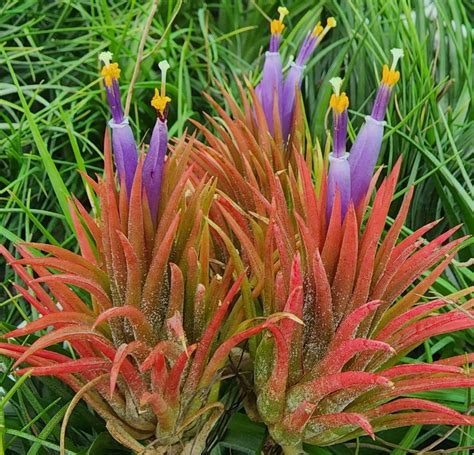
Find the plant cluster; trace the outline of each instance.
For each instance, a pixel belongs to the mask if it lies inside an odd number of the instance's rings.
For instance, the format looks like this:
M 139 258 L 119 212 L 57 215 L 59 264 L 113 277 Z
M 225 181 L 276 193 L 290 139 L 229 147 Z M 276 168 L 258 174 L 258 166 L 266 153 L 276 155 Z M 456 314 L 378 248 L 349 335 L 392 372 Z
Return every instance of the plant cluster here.
M 103 80 L 112 117 L 104 141 L 104 175 L 95 179 L 85 176 L 94 195 L 92 213 L 75 197 L 69 203 L 80 252 L 76 253 L 54 245 L 31 243 L 17 245 L 18 260 L 3 246 L 0 251 L 25 285 L 14 286 L 39 316 L 34 321 L 5 335 L 9 341 L 0 343 L 0 353 L 16 359 L 17 374 L 54 375 L 77 392 L 63 420 L 62 440 L 74 405 L 82 398 L 103 417 L 112 436 L 136 453 L 202 453 L 209 434 L 224 410 L 219 398 L 223 379 L 237 371 L 247 394 L 244 403 L 248 416 L 265 423 L 274 441 L 287 453 L 300 453 L 304 443 L 329 445 L 390 428 L 421 424 L 474 425 L 474 418 L 437 403 L 412 395 L 422 391 L 474 386 L 468 366 L 474 359 L 471 353 L 427 363 L 404 364 L 401 359 L 430 337 L 474 327 L 472 288 L 430 301 L 423 297 L 456 254 L 465 237 L 449 241 L 456 227 L 427 242 L 424 237 L 437 223 L 430 223 L 405 238 L 401 235 L 414 190 L 409 188 L 396 218 L 387 226 L 389 209 L 397 186 L 400 159 L 379 185 L 382 168 L 373 175 L 382 143 L 387 108 L 400 74 L 395 67 L 404 52 L 394 48 L 392 66 L 385 65 L 373 107 L 347 153 L 348 98 L 340 78 L 331 79 L 332 145 L 323 153 L 318 140 L 309 134 L 299 93 L 306 62 L 336 22 L 333 17 L 309 31 L 286 74 L 279 51 L 287 8 L 279 8 L 280 17 L 271 22 L 271 40 L 258 86 L 236 80 L 241 95 L 238 101 L 221 86 L 226 108 L 208 97 L 218 116 L 206 115 L 208 126 L 195 122 L 198 132 L 168 141 L 167 115 L 170 98 L 166 92 L 167 61 L 160 62 L 161 84 L 151 102 L 158 116 L 148 145 L 138 146 L 122 108 L 119 85 L 120 69 L 108 52 L 100 54 Z M 70 358 L 47 348 L 68 341 L 73 353 Z M 17 341 L 49 327 L 31 346 Z

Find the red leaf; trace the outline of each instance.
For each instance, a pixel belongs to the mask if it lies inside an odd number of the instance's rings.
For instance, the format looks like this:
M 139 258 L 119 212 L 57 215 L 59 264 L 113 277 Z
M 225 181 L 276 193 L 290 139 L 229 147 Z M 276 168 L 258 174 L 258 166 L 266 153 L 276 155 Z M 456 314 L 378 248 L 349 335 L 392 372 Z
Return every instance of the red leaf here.
M 339 192 L 337 189 L 336 192 L 331 216 L 327 231 L 326 238 L 323 249 L 321 254 L 321 258 L 324 265 L 329 283 L 332 283 L 336 270 L 337 263 L 341 249 L 342 231 L 341 226 L 342 222 L 341 217 L 341 204 Z
M 399 316 L 394 318 L 379 331 L 376 332 L 376 339 L 383 340 L 389 338 L 395 334 L 399 330 L 408 324 L 414 322 L 421 317 L 424 316 L 433 311 L 447 305 L 447 303 L 440 300 L 419 305 L 417 307 L 413 308 Z
M 403 364 L 392 367 L 383 371 L 383 375 L 388 378 L 397 378 L 402 376 L 426 373 L 434 373 L 432 374 L 440 373 L 451 374 L 449 373 L 458 374 L 462 374 L 464 371 L 456 366 L 441 365 L 435 364 L 418 363 L 414 364 Z
M 343 229 L 344 232 L 342 240 L 341 248 L 335 276 L 331 288 L 332 298 L 335 316 L 335 322 L 337 326 L 342 319 L 346 312 L 352 293 L 357 265 L 358 251 L 358 226 L 353 204 L 351 203 L 345 217 Z
M 318 406 L 314 404 L 303 400 L 293 412 L 287 414 L 283 422 L 283 425 L 288 432 L 295 433 L 297 434 L 302 432 L 317 407 Z
M 112 305 L 108 295 L 105 292 L 96 282 L 75 275 L 65 274 L 59 274 L 57 275 L 43 276 L 35 279 L 34 282 L 54 283 L 58 281 L 77 286 L 87 291 L 96 298 L 100 305 L 102 309 L 106 309 L 111 307 Z
M 384 351 L 393 354 L 395 353 L 394 349 L 388 344 L 383 342 L 361 338 L 343 341 L 338 347 L 330 351 L 322 362 L 318 365 L 317 369 L 321 374 L 328 375 L 334 374 L 340 372 L 346 363 L 350 360 L 357 354 L 367 351 Z
M 348 315 L 340 324 L 332 341 L 330 351 L 334 349 L 346 340 L 352 339 L 355 335 L 359 325 L 366 317 L 380 306 L 382 302 L 380 301 L 372 301 L 358 308 Z
M 127 317 L 131 322 L 134 326 L 135 330 L 141 335 L 145 337 L 151 334 L 152 330 L 147 320 L 142 311 L 137 308 L 133 306 L 127 305 L 119 307 L 113 307 L 103 312 L 98 316 L 93 324 L 92 329 L 96 328 L 99 325 L 108 320 L 112 318 L 119 317 Z
M 368 416 L 372 418 L 381 416 L 404 410 L 422 410 L 431 411 L 448 416 L 451 416 L 463 419 L 464 417 L 456 411 L 450 408 L 428 400 L 413 398 L 401 398 L 376 407 L 367 412 Z
M 171 407 L 177 408 L 179 404 L 179 398 L 180 386 L 182 381 L 183 371 L 187 364 L 190 357 L 197 348 L 197 344 L 192 344 L 194 345 L 189 346 L 186 351 L 182 352 L 174 364 L 170 371 L 165 383 L 164 388 L 164 396 L 167 400 Z
M 90 316 L 75 312 L 62 311 L 60 312 L 48 314 L 40 318 L 29 323 L 24 327 L 9 332 L 4 335 L 5 338 L 11 338 L 23 336 L 32 333 L 36 332 L 50 326 L 63 325 L 67 325 L 71 324 L 75 325 L 80 324 L 87 326 L 93 323 L 94 319 Z
M 332 393 L 352 387 L 361 386 L 371 387 L 376 386 L 391 387 L 394 385 L 386 378 L 378 374 L 359 371 L 346 371 L 327 376 L 323 376 L 307 382 L 297 384 L 289 393 L 294 397 L 302 400 L 306 400 L 316 404 L 328 395 Z
M 111 362 L 98 357 L 94 357 L 92 358 L 83 358 L 46 366 L 19 369 L 15 372 L 20 375 L 30 372 L 34 376 L 42 376 L 46 375 L 51 376 L 61 376 L 67 374 L 74 374 L 99 370 L 110 370 Z
M 39 301 L 45 308 L 45 310 L 41 311 L 44 315 L 48 312 L 56 312 L 57 308 L 54 302 L 43 288 L 36 282 L 33 279 L 27 272 L 24 267 L 15 263 L 16 260 L 3 245 L 0 244 L 0 253 L 4 256 L 6 260 L 12 267 L 16 273 L 34 293 L 38 297 Z
M 202 372 L 213 341 L 214 340 L 231 303 L 239 290 L 245 275 L 243 272 L 233 284 L 222 303 L 216 311 L 214 316 L 203 335 L 198 345 L 190 371 L 187 378 L 185 387 L 187 391 L 193 391 L 199 381 L 199 378 Z

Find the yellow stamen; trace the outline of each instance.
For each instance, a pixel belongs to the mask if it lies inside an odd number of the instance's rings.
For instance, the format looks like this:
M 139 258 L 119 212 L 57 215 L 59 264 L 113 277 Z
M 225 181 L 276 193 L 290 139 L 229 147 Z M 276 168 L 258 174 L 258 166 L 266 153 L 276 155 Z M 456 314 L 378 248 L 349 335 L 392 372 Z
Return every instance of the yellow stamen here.
M 345 92 L 340 93 L 341 88 L 343 80 L 339 77 L 335 77 L 329 81 L 333 88 L 335 93 L 331 95 L 330 102 L 330 106 L 335 112 L 340 113 L 344 112 L 348 108 L 349 104 L 349 100 Z
M 163 116 L 167 104 L 171 101 L 170 97 L 166 96 L 166 73 L 170 67 L 169 63 L 165 60 L 160 61 L 158 65 L 161 71 L 161 94 L 155 87 L 155 92 L 154 96 L 151 101 L 151 105 L 159 112 L 161 116 Z
M 151 101 L 151 105 L 162 115 L 164 115 L 164 111 L 166 107 L 166 106 L 171 100 L 172 99 L 167 96 L 161 96 L 157 88 L 155 88 L 155 94 Z
M 348 107 L 349 105 L 349 99 L 344 91 L 340 95 L 332 94 L 330 101 L 330 106 L 335 112 L 340 113 L 344 112 Z
M 316 37 L 322 33 L 324 29 L 322 26 L 320 21 L 319 21 L 314 28 L 312 32 L 312 35 Z
M 395 48 L 391 50 L 391 52 L 393 57 L 392 64 L 390 68 L 386 65 L 383 66 L 382 77 L 382 82 L 390 87 L 397 83 L 400 77 L 400 72 L 395 70 L 398 61 L 403 57 L 403 50 L 401 49 Z
M 382 82 L 385 84 L 389 86 L 393 86 L 399 80 L 400 76 L 400 75 L 399 71 L 396 71 L 389 69 L 388 65 L 383 65 L 382 78 Z
M 271 33 L 272 35 L 277 34 L 281 34 L 286 26 L 283 23 L 283 21 L 284 17 L 289 14 L 289 12 L 287 8 L 282 6 L 278 8 L 279 18 L 271 21 Z
M 101 75 L 104 77 L 104 81 L 106 86 L 109 87 L 111 86 L 114 79 L 117 80 L 121 77 L 120 76 L 121 71 L 118 65 L 118 63 L 111 63 L 109 64 L 104 66 L 101 71 Z
M 110 51 L 104 51 L 99 54 L 99 59 L 104 65 L 101 71 L 101 75 L 104 77 L 104 81 L 107 87 L 111 87 L 113 79 L 118 80 L 120 76 L 120 69 L 117 63 L 111 63 L 113 55 Z
M 329 31 L 331 29 L 335 27 L 336 25 L 336 21 L 334 17 L 329 17 L 327 20 L 326 25 L 323 29 L 319 22 L 313 31 L 313 36 L 317 36 L 318 37 L 317 42 L 318 45 Z
M 274 19 L 276 20 L 272 20 L 271 25 L 271 34 L 273 35 L 282 33 L 285 27 L 285 26 L 281 21 Z

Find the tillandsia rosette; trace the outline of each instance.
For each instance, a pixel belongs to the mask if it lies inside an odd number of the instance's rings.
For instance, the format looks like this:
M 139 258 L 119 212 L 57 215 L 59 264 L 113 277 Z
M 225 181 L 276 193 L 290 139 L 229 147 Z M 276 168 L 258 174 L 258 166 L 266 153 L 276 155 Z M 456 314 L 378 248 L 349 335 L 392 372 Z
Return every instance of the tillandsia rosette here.
M 349 98 L 339 77 L 330 80 L 334 92 L 327 107 L 332 114 L 332 139 L 325 154 L 307 129 L 300 94 L 305 66 L 326 34 L 337 24 L 332 17 L 310 29 L 285 75 L 279 51 L 288 10 L 282 6 L 270 26 L 271 36 L 260 82 L 255 87 L 236 78 L 241 104 L 220 86 L 227 109 L 207 95 L 218 116 L 207 116 L 209 127 L 193 120 L 198 132 L 168 142 L 168 111 L 171 100 L 166 91 L 167 61 L 160 62 L 161 84 L 151 101 L 157 116 L 148 146 L 137 147 L 132 124 L 122 109 L 119 82 L 121 70 L 108 51 L 100 54 L 101 71 L 111 115 L 104 141 L 104 174 L 95 180 L 86 176 L 95 203 L 91 213 L 76 197 L 68 203 L 80 252 L 46 244 L 26 243 L 17 246 L 19 260 L 1 245 L 0 251 L 23 283 L 13 286 L 39 317 L 5 335 L 9 342 L 0 342 L 0 354 L 15 359 L 16 374 L 54 375 L 77 392 L 65 415 L 61 432 L 61 450 L 64 454 L 68 418 L 79 399 L 83 399 L 104 418 L 112 436 L 135 453 L 199 454 L 205 450 L 207 437 L 225 408 L 220 401 L 221 378 L 232 352 L 244 358 L 239 376 L 249 390 L 244 404 L 249 417 L 265 422 L 273 439 L 287 453 L 302 453 L 304 443 L 330 445 L 386 429 L 419 424 L 474 425 L 474 417 L 415 395 L 429 390 L 474 387 L 468 365 L 474 361 L 472 353 L 426 363 L 402 363 L 404 357 L 430 337 L 474 327 L 472 288 L 433 300 L 425 295 L 453 258 L 465 238 L 450 240 L 457 226 L 427 242 L 423 237 L 436 225 L 435 221 L 407 235 L 402 234 L 414 189 L 408 189 L 394 220 L 389 220 L 389 209 L 396 190 L 401 163 L 399 159 L 379 185 L 382 169 L 374 171 L 382 145 L 386 111 L 400 74 L 395 67 L 404 53 L 394 48 L 391 67 L 385 65 L 371 114 L 366 117 L 350 149 L 347 144 Z M 67 341 L 74 354 L 48 348 Z M 39 332 L 32 344 L 29 335 Z
M 40 316 L 25 326 L 7 333 L 4 337 L 18 342 L 0 343 L 0 354 L 16 359 L 14 366 L 27 365 L 15 373 L 56 376 L 78 392 L 64 418 L 61 435 L 63 453 L 67 420 L 78 399 L 82 398 L 104 418 L 113 437 L 136 453 L 202 453 L 207 436 L 225 407 L 219 402 L 219 374 L 226 365 L 229 352 L 238 344 L 262 330 L 275 330 L 279 317 L 241 326 L 243 312 L 232 306 L 239 298 L 241 281 L 231 261 L 220 256 L 207 221 L 215 195 L 215 184 L 207 179 L 196 178 L 188 161 L 193 147 L 182 138 L 172 149 L 172 153 L 166 158 L 168 145 L 166 79 L 168 64 L 161 61 L 162 85 L 150 102 L 158 114 L 147 151 L 138 151 L 129 121 L 123 114 L 118 85 L 120 70 L 109 52 L 101 54 L 103 76 L 112 118 L 109 122 L 112 140 L 106 132 L 104 147 L 104 176 L 96 180 L 86 177 L 95 195 L 97 211 L 94 216 L 74 197 L 70 202 L 70 211 L 79 245 L 79 253 L 48 244 L 26 243 L 16 246 L 21 259 L 16 259 L 1 245 L 0 251 L 25 285 L 15 284 L 15 288 Z M 75 353 L 74 358 L 46 348 L 67 341 Z M 19 343 L 24 337 L 50 327 L 50 331 L 41 334 L 33 344 Z
M 347 441 L 361 435 L 397 427 L 424 424 L 474 425 L 474 418 L 415 395 L 421 392 L 453 388 L 468 388 L 474 385 L 469 366 L 474 360 L 472 353 L 426 363 L 403 363 L 402 359 L 428 338 L 474 327 L 472 287 L 434 300 L 425 294 L 452 260 L 465 238 L 449 239 L 460 227 L 455 227 L 429 241 L 423 238 L 438 222 L 429 223 L 407 236 L 402 235 L 414 188 L 408 189 L 395 219 L 390 221 L 388 213 L 395 191 L 401 164 L 399 159 L 377 189 L 381 169 L 374 173 L 382 143 L 385 113 L 395 84 L 401 75 L 395 68 L 404 52 L 392 48 L 393 61 L 391 67 L 384 65 L 381 80 L 372 111 L 360 129 L 350 150 L 346 151 L 349 98 L 342 90 L 343 80 L 337 77 L 330 81 L 334 89 L 330 102 L 333 122 L 332 150 L 325 158 L 317 144 L 313 147 L 305 125 L 296 83 L 292 118 L 285 139 L 276 127 L 285 123 L 278 106 L 281 101 L 280 66 L 274 63 L 273 105 L 263 96 L 269 55 L 266 59 L 262 79 L 256 89 L 241 90 L 241 109 L 226 90 L 221 90 L 232 116 L 211 99 L 220 118 L 211 120 L 216 133 L 198 123 L 207 143 L 194 142 L 194 160 L 199 164 L 201 175 L 216 177 L 219 190 L 218 212 L 212 212 L 214 226 L 226 245 L 239 245 L 240 255 L 231 254 L 238 270 L 250 270 L 241 284 L 249 316 L 291 313 L 296 319 L 283 319 L 272 333 L 264 333 L 252 352 L 254 398 L 246 400 L 247 414 L 266 424 L 274 441 L 283 447 L 285 453 L 303 453 L 303 443 L 328 445 Z

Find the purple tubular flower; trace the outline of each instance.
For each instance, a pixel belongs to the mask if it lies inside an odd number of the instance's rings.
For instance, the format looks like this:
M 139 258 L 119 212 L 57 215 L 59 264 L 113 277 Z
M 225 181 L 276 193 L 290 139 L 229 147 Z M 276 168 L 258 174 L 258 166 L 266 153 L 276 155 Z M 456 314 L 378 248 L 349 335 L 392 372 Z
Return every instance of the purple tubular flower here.
M 392 90 L 392 87 L 383 83 L 380 85 L 376 95 L 376 98 L 372 109 L 371 116 L 373 119 L 380 121 L 384 120 L 385 114 L 388 104 Z
M 295 101 L 297 92 L 301 87 L 304 69 L 307 62 L 313 53 L 319 43 L 331 28 L 335 27 L 335 22 L 334 18 L 328 18 L 327 26 L 323 28 L 319 22 L 312 31 L 307 34 L 299 51 L 295 62 L 291 66 L 284 83 L 281 99 L 281 122 L 283 139 L 286 141 L 290 132 L 295 105 Z
M 147 196 L 153 222 L 156 224 L 160 198 L 164 165 L 168 139 L 167 115 L 168 111 L 168 104 L 171 100 L 166 94 L 166 74 L 170 66 L 166 60 L 162 60 L 158 65 L 161 71 L 161 90 L 155 89 L 155 94 L 151 101 L 151 105 L 157 110 L 157 118 L 151 137 L 149 149 L 144 161 L 142 172 L 143 187 Z
M 371 116 L 366 116 L 366 120 L 359 132 L 351 149 L 349 161 L 351 172 L 351 196 L 356 208 L 365 196 L 369 186 L 381 147 L 385 122 L 375 119 Z
M 341 204 L 341 219 L 343 220 L 348 209 L 351 198 L 351 171 L 348 159 L 348 153 L 345 153 L 342 157 L 338 157 L 333 153 L 329 153 L 329 167 L 327 191 L 326 218 L 328 223 L 332 213 L 335 195 L 337 190 L 339 192 Z
M 286 141 L 290 132 L 297 90 L 301 87 L 302 78 L 304 66 L 292 63 L 283 86 L 283 89 L 281 99 L 281 116 L 282 138 Z
M 138 155 L 134 137 L 127 118 L 123 118 L 120 123 L 116 123 L 113 119 L 109 121 L 109 125 L 112 131 L 112 143 L 115 163 L 118 174 L 120 180 L 124 178 L 128 196 L 130 197 L 133 182 L 137 165 Z
M 344 109 L 344 111 L 340 113 L 333 111 L 333 148 L 334 156 L 339 158 L 343 156 L 346 150 L 347 128 L 348 118 L 347 109 Z
M 123 113 L 120 96 L 120 92 L 118 83 L 117 79 L 112 79 L 112 86 L 106 86 L 106 90 L 107 98 L 110 109 L 112 116 L 113 121 L 118 124 L 122 122 L 124 118 Z
M 158 118 L 152 133 L 149 149 L 144 161 L 142 173 L 143 181 L 143 186 L 146 192 L 153 220 L 156 220 L 160 199 L 163 171 L 168 139 L 168 132 L 167 121 Z
M 274 131 L 273 112 L 275 99 L 281 100 L 282 90 L 282 82 L 283 78 L 282 73 L 282 66 L 280 54 L 277 52 L 266 52 L 265 57 L 265 62 L 263 70 L 263 76 L 261 81 L 256 88 L 256 93 L 262 106 L 268 125 L 269 131 L 272 135 Z
M 281 99 L 281 117 L 282 133 L 284 140 L 286 140 L 290 132 L 297 90 L 299 90 L 301 86 L 304 68 L 307 61 L 310 57 L 316 46 L 319 37 L 313 32 L 309 32 L 306 36 L 304 41 L 301 47 L 295 62 L 291 64 L 291 66 L 284 83 L 283 87 L 283 91 Z
M 275 53 L 279 52 L 279 48 L 281 40 L 281 34 L 277 33 L 279 34 L 272 34 L 270 40 L 269 48 L 269 52 L 274 53 Z
M 131 190 L 136 170 L 138 159 L 138 153 L 134 137 L 127 118 L 124 117 L 121 103 L 118 79 L 120 76 L 120 69 L 117 63 L 111 63 L 112 55 L 110 52 L 104 52 L 99 55 L 99 59 L 104 63 L 101 73 L 104 78 L 105 87 L 112 118 L 109 123 L 112 131 L 112 143 L 116 167 L 120 181 L 124 179 L 128 197 L 130 197 Z
M 375 100 L 371 115 L 366 117 L 366 121 L 359 132 L 352 147 L 349 159 L 351 170 L 351 196 L 356 208 L 359 205 L 367 193 L 375 166 L 380 152 L 385 122 L 384 121 L 385 114 L 393 87 L 399 79 L 400 75 L 399 71 L 395 70 L 398 61 L 403 55 L 402 49 L 391 49 L 393 60 L 390 69 L 387 65 L 383 65 L 382 78 Z
M 318 39 L 318 35 L 313 32 L 309 32 L 306 36 L 300 49 L 295 61 L 296 65 L 300 66 L 304 66 L 312 54 L 315 49 Z
M 329 80 L 334 89 L 334 94 L 331 96 L 330 103 L 333 113 L 333 152 L 329 156 L 329 165 L 327 195 L 326 214 L 326 218 L 328 222 L 332 213 L 336 191 L 339 191 L 341 206 L 341 220 L 344 220 L 351 198 L 351 172 L 348 160 L 348 155 L 345 151 L 345 147 L 347 135 L 347 128 L 348 116 L 347 111 L 349 104 L 349 100 L 345 92 L 340 92 L 341 87 L 343 82 L 341 78 L 336 77 Z
M 279 19 L 275 19 L 271 21 L 270 26 L 271 35 L 269 47 L 269 52 L 278 52 L 280 44 L 281 39 L 281 35 L 285 27 L 283 23 L 284 17 L 289 14 L 289 10 L 281 5 L 277 10 L 279 14 Z

